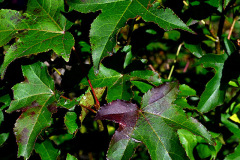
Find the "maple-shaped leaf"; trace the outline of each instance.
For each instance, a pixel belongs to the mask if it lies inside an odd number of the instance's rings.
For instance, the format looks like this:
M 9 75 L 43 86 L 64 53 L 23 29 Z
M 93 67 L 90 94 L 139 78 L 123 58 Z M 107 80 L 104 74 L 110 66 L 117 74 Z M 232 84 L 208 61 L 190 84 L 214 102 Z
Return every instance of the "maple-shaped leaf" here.
M 122 74 L 112 69 L 108 68 L 107 68 L 101 64 L 98 75 L 94 75 L 94 68 L 92 67 L 89 72 L 88 76 L 90 80 L 92 85 L 94 88 L 103 87 L 107 87 L 107 101 L 110 102 L 117 99 L 128 100 L 132 98 L 133 94 L 131 88 L 132 85 L 130 81 L 138 80 L 141 81 L 148 82 L 154 85 L 158 85 L 161 83 L 161 79 L 159 79 L 158 74 L 150 70 L 134 71 L 128 74 Z M 85 78 L 81 81 L 81 85 L 89 85 L 87 79 Z
M 53 79 L 49 76 L 47 72 L 47 68 L 45 64 L 40 62 L 38 62 L 31 65 L 28 65 L 22 66 L 22 70 L 23 74 L 26 78 L 26 81 L 15 85 L 12 89 L 14 90 L 14 99 L 11 103 L 9 108 L 8 108 L 7 112 L 10 112 L 21 109 L 27 106 L 31 106 L 32 102 L 36 102 L 40 105 L 46 105 L 47 102 L 53 98 L 54 98 L 54 83 Z
M 34 146 L 37 137 L 42 130 L 47 127 L 51 125 L 51 114 L 52 108 L 51 104 L 56 100 L 54 92 L 54 83 L 53 79 L 49 76 L 47 72 L 47 68 L 45 64 L 40 62 L 38 62 L 31 65 L 22 66 L 23 75 L 26 77 L 26 81 L 15 85 L 13 88 L 14 92 L 14 99 L 11 103 L 7 111 L 8 112 L 19 110 L 23 112 L 19 118 L 18 118 L 14 128 L 14 133 L 15 133 L 18 146 L 18 157 L 22 156 L 26 158 L 30 156 Z
M 202 136 L 208 143 L 212 144 L 214 143 L 210 134 L 203 125 L 191 117 L 187 117 L 183 109 L 173 104 L 178 91 L 178 84 L 174 82 L 171 83 L 166 83 L 147 92 L 143 97 L 141 107 L 139 108 L 134 104 L 120 100 L 114 101 L 104 106 L 102 106 L 96 116 L 96 119 L 109 120 L 119 123 L 119 127 L 113 136 L 108 151 L 107 158 L 111 160 L 121 160 L 130 159 L 139 143 L 144 143 L 148 149 L 151 159 L 163 159 L 184 160 L 188 159 L 184 150 L 179 140 L 177 133 L 177 129 L 185 129 L 196 135 Z
M 29 0 L 27 5 L 27 9 L 25 13 L 22 13 L 18 11 L 4 9 L 0 10 L 0 36 L 3 37 L 0 41 L 0 46 L 4 45 L 13 38 L 16 37 L 18 38 L 17 42 L 10 46 L 4 58 L 4 61 L 1 67 L 1 76 L 2 78 L 9 64 L 16 59 L 25 56 L 38 53 L 45 52 L 52 49 L 58 55 L 63 57 L 67 61 L 69 60 L 71 49 L 74 44 L 74 40 L 72 34 L 66 31 L 69 27 L 67 20 L 61 13 L 61 11 L 64 11 L 64 0 L 50 0 L 46 1 L 42 0 Z
M 162 28 L 166 30 L 177 29 L 182 29 L 187 31 L 192 32 L 174 13 L 170 8 L 162 9 L 158 9 L 158 3 L 155 3 L 150 7 L 153 0 L 107 0 L 96 1 L 88 0 L 81 1 L 79 0 L 68 0 L 67 2 L 69 6 L 76 10 L 80 12 L 87 13 L 96 11 L 101 10 L 102 12 L 94 21 L 91 26 L 90 35 L 90 40 L 92 49 L 92 53 L 93 63 L 96 71 L 99 67 L 99 63 L 103 57 L 108 56 L 111 52 L 116 43 L 116 35 L 120 28 L 123 27 L 128 19 L 138 17 L 136 16 L 141 16 L 144 21 L 149 22 L 154 22 Z

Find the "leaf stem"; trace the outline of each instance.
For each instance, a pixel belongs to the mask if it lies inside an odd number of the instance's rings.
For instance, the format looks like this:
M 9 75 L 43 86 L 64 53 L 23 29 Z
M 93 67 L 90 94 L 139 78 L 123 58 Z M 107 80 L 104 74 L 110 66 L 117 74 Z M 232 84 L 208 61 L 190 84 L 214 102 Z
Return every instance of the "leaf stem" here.
M 234 19 L 232 24 L 228 35 L 228 39 L 230 39 L 233 31 L 234 26 L 238 18 L 238 17 L 237 15 Z
M 168 78 L 169 81 L 171 77 L 174 69 L 175 67 L 176 62 L 181 48 L 184 43 L 181 43 L 178 47 L 176 54 L 176 56 L 174 60 L 174 63 L 171 68 Z
M 98 99 L 95 93 L 94 89 L 88 76 L 84 68 L 85 67 L 81 67 L 81 68 L 84 74 L 85 73 L 86 73 L 86 77 L 92 92 L 94 98 L 96 103 L 96 105 L 94 105 L 95 109 L 98 110 L 100 109 L 100 104 Z M 81 61 L 76 51 L 75 47 L 72 48 L 76 55 L 81 65 L 82 65 Z

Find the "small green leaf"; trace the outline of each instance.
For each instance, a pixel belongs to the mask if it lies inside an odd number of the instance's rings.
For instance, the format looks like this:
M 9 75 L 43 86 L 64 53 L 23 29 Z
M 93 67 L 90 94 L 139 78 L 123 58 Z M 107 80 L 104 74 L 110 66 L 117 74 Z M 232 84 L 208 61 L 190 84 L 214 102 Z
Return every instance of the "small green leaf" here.
M 236 47 L 235 46 L 231 41 L 227 39 L 227 37 L 224 38 L 224 43 L 226 50 L 226 51 L 228 54 L 229 55 L 230 55 L 236 51 Z
M 77 158 L 68 153 L 67 156 L 66 160 L 77 160 Z
M 149 84 L 139 81 L 131 81 L 131 83 L 137 87 L 142 93 L 145 93 L 149 90 L 153 88 L 153 86 Z
M 0 135 L 0 148 L 2 144 L 3 146 L 4 143 L 4 141 L 5 143 L 9 136 L 9 133 L 3 133 L 1 134 Z
M 5 104 L 1 106 L 1 109 L 4 109 L 10 105 L 11 101 L 11 99 L 9 95 L 7 94 L 5 95 L 0 97 L 0 102 L 4 103 Z
M 58 149 L 54 148 L 54 147 L 50 140 L 45 140 L 45 141 L 39 144 L 40 143 L 36 143 L 35 147 L 35 151 L 39 154 L 42 160 L 56 160 L 59 155 L 59 153 Z
M 64 122 L 66 126 L 68 129 L 69 133 L 73 134 L 78 128 L 77 121 L 76 123 L 77 118 L 77 114 L 74 112 L 67 112 L 64 118 Z
M 184 45 L 192 54 L 198 58 L 201 58 L 203 56 L 202 49 L 200 44 L 189 44 L 185 42 Z

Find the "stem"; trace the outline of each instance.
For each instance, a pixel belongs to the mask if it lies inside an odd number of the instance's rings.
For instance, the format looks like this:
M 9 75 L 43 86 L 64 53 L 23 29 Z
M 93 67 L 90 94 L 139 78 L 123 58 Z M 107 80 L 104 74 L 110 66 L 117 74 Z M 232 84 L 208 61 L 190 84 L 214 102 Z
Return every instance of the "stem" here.
M 173 67 L 172 65 L 168 78 L 169 81 L 172 75 L 173 71 L 174 70 L 177 59 L 178 56 L 181 48 L 183 44 L 182 42 L 178 47 L 176 54 L 176 58 L 175 56 Z
M 222 6 L 223 10 L 221 14 L 221 17 L 219 23 L 218 30 L 217 34 L 219 41 L 215 43 L 216 52 L 217 54 L 221 54 L 221 46 L 220 41 L 221 43 L 221 37 L 224 25 L 225 19 L 225 15 L 224 17 L 225 12 L 224 5 L 224 0 L 222 2 Z
M 232 24 L 228 35 L 228 39 L 230 39 L 233 31 L 234 26 L 238 18 L 238 17 L 237 15 L 234 19 Z
M 81 68 L 84 74 L 85 73 L 86 73 L 86 77 L 90 87 L 96 103 L 96 105 L 94 105 L 95 109 L 98 110 L 100 109 L 100 104 L 98 99 L 95 93 L 94 89 L 88 76 L 84 68 L 85 67 L 81 67 Z M 72 48 L 76 55 L 80 63 L 81 64 L 82 64 L 80 59 L 76 51 L 75 47 Z

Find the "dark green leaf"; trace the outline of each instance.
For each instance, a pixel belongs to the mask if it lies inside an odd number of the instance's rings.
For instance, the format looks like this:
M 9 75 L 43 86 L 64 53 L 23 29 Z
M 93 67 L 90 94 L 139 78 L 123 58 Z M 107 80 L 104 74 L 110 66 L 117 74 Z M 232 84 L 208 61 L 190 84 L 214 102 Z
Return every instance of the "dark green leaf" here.
M 33 149 L 36 139 L 40 132 L 45 128 L 50 126 L 52 121 L 51 120 L 51 112 L 49 112 L 46 106 L 41 106 L 36 103 L 33 103 L 31 107 L 21 114 L 16 123 L 14 128 L 14 132 L 16 136 L 16 140 L 18 145 L 18 157 L 22 156 L 26 158 L 29 158 Z
M 54 98 L 54 82 L 52 78 L 48 75 L 46 65 L 40 62 L 38 62 L 31 65 L 22 66 L 23 75 L 26 77 L 26 81 L 22 83 L 17 84 L 13 87 L 14 93 L 14 100 L 12 101 L 10 106 L 7 112 L 10 112 L 21 109 L 27 106 L 29 106 L 35 101 L 40 105 L 47 105 L 46 103 L 52 98 Z
M 4 109 L 10 105 L 11 101 L 11 99 L 9 95 L 7 94 L 1 97 L 0 98 L 0 102 L 4 103 L 5 104 L 1 106 L 1 109 Z
M 207 55 L 206 55 L 201 58 L 199 63 L 202 63 L 204 67 L 209 67 L 214 68 L 215 72 L 215 74 L 213 78 L 207 83 L 205 90 L 202 94 L 200 98 L 200 100 L 198 106 L 199 111 L 203 112 L 207 112 L 216 107 L 217 106 L 221 105 L 223 103 L 224 99 L 225 92 L 224 91 L 222 88 L 220 88 L 222 76 L 223 69 L 224 63 L 228 57 L 226 54 L 218 55 L 209 54 Z
M 131 81 L 131 83 L 137 87 L 142 93 L 145 93 L 149 90 L 153 88 L 153 86 L 149 84 L 139 81 Z
M 58 149 L 54 148 L 54 147 L 51 142 L 50 140 L 45 140 L 45 141 L 39 144 L 40 143 L 36 143 L 35 150 L 40 156 L 42 160 L 56 160 L 59 155 L 59 153 Z
M 0 146 L 3 145 L 4 142 L 6 142 L 7 138 L 8 140 L 9 134 L 10 133 L 4 133 L 0 134 Z
M 235 46 L 231 41 L 226 38 L 228 37 L 224 38 L 224 43 L 226 50 L 226 51 L 228 54 L 229 55 L 230 55 L 236 51 L 236 47 Z
M 66 27 L 67 21 L 65 17 L 61 14 L 61 11 L 64 11 L 64 4 L 63 0 L 51 0 L 47 1 L 41 0 L 29 0 L 27 5 L 27 9 L 26 13 L 22 14 L 18 11 L 6 10 L 0 10 L 0 21 L 2 21 L 0 28 L 0 34 L 3 38 L 0 42 L 1 46 L 5 44 L 15 36 L 19 38 L 17 42 L 12 45 L 8 50 L 5 56 L 4 61 L 1 67 L 1 76 L 3 77 L 5 71 L 9 64 L 14 60 L 21 57 L 42 52 L 45 52 L 51 49 L 57 54 L 62 57 L 67 61 L 69 60 L 71 48 L 72 48 L 74 44 L 74 40 L 72 35 L 68 32 L 66 32 Z
M 115 37 L 120 28 L 124 26 L 127 20 L 131 18 L 135 18 L 137 16 L 141 16 L 145 21 L 150 22 L 154 22 L 162 28 L 166 30 L 177 29 L 182 29 L 187 31 L 192 32 L 174 13 L 171 9 L 167 8 L 168 9 L 158 9 L 158 3 L 154 3 L 154 5 L 148 9 L 149 1 L 143 0 L 110 0 L 112 1 L 104 0 L 100 1 L 102 2 L 87 0 L 88 1 L 68 0 L 68 4 L 74 9 L 81 12 L 85 13 L 94 12 L 98 10 L 102 10 L 102 12 L 94 21 L 91 26 L 90 34 L 90 38 L 92 49 L 92 54 L 93 62 L 95 70 L 99 68 L 99 63 L 103 57 L 108 56 L 112 51 L 116 43 L 116 39 Z
M 152 159 L 188 159 L 185 152 L 180 143 L 176 131 L 181 128 L 185 129 L 195 134 L 204 137 L 210 144 L 214 144 L 210 134 L 207 132 L 206 128 L 194 119 L 186 116 L 182 109 L 176 106 L 172 103 L 176 97 L 178 91 L 177 87 L 177 83 L 167 83 L 149 91 L 143 96 L 141 109 L 139 110 L 136 105 L 129 102 L 121 101 L 114 101 L 105 106 L 101 107 L 95 118 L 98 119 L 103 119 L 111 120 L 119 124 L 119 128 L 114 134 L 109 147 L 108 154 L 108 159 L 112 159 L 116 160 L 121 159 L 127 159 L 131 158 L 135 148 L 141 142 L 145 144 L 149 152 Z

